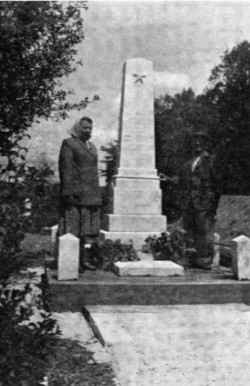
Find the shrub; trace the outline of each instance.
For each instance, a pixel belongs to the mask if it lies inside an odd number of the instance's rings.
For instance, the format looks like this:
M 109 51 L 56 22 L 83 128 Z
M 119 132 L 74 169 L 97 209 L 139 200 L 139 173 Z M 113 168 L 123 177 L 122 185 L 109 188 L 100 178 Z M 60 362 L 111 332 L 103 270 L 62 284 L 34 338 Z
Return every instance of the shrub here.
M 28 228 L 29 224 L 29 219 L 24 215 L 25 211 L 25 195 L 21 185 L 14 183 L 6 183 L 2 182 L 0 185 L 0 225 L 0 284 L 6 281 L 11 274 L 21 268 L 22 264 L 21 253 L 21 242 L 24 238 L 25 232 Z
M 113 271 L 114 267 L 114 263 L 118 261 L 136 261 L 140 260 L 133 246 L 133 243 L 122 243 L 120 239 L 114 241 L 107 239 L 108 240 L 96 242 L 92 244 L 88 251 L 90 259 L 97 267 L 106 271 Z
M 182 228 L 178 227 L 171 231 L 162 233 L 160 237 L 154 236 L 149 236 L 146 240 L 143 248 L 144 252 L 151 252 L 153 255 L 155 260 L 171 260 L 175 262 L 184 266 L 188 266 L 191 255 L 196 253 L 195 249 L 191 247 L 189 242 L 186 238 L 186 232 Z
M 56 337 L 59 332 L 55 322 L 48 311 L 45 311 L 46 305 L 46 298 L 42 289 L 42 285 L 27 284 L 24 288 L 13 289 L 9 287 L 2 287 L 0 294 L 0 385 L 36 385 L 43 379 L 47 363 L 47 358 L 55 341 Z
M 42 162 L 38 167 L 32 166 L 29 167 L 25 177 L 25 183 L 27 188 L 27 192 L 26 197 L 28 198 L 31 207 L 30 212 L 30 224 L 29 233 L 37 233 L 41 232 L 42 228 L 46 226 L 52 226 L 58 222 L 59 189 L 59 185 L 53 181 L 54 172 L 48 164 L 47 162 Z
M 54 335 L 55 322 L 48 313 L 43 310 L 46 304 L 38 302 L 35 309 L 40 308 L 40 320 L 35 322 L 29 320 L 34 310 L 33 306 L 27 302 L 31 292 L 31 287 L 27 286 L 23 289 L 11 289 L 6 286 L 12 274 L 20 269 L 24 262 L 25 256 L 21 255 L 21 243 L 25 234 L 31 227 L 32 214 L 27 205 L 33 202 L 41 211 L 45 208 L 41 204 L 47 186 L 46 179 L 50 173 L 49 169 L 38 170 L 27 166 L 26 161 L 27 148 L 22 144 L 25 137 L 30 137 L 28 130 L 34 122 L 52 115 L 65 118 L 69 110 L 85 108 L 89 102 L 87 98 L 77 103 L 69 103 L 66 97 L 73 92 L 62 89 L 59 79 L 73 72 L 79 62 L 76 56 L 76 47 L 83 39 L 83 21 L 80 8 L 86 8 L 85 2 L 65 5 L 55 2 L 20 3 L 7 1 L 0 4 L 1 54 L 0 61 L 1 69 L 0 74 L 2 87 L 0 109 L 0 277 L 0 384 L 5 385 L 38 385 L 43 378 L 43 366 L 51 339 Z

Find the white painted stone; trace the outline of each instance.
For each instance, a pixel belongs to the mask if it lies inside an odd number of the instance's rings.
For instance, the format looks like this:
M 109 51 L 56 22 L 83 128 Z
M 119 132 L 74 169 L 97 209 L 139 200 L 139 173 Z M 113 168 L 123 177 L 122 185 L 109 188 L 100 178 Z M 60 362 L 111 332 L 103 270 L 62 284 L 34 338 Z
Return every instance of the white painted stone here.
M 78 238 L 70 233 L 68 233 L 59 237 L 59 243 L 58 266 L 58 280 L 71 280 L 78 279 L 79 275 L 79 261 L 80 243 Z
M 215 267 L 220 265 L 220 245 L 218 244 L 220 241 L 220 235 L 218 233 L 214 233 L 214 253 L 212 266 Z
M 55 257 L 56 257 L 57 243 L 58 226 L 58 224 L 55 225 L 50 228 L 51 230 L 51 255 Z
M 250 238 L 244 235 L 242 235 L 233 239 L 237 246 L 236 248 L 236 252 L 233 256 L 232 268 L 234 273 L 238 280 L 250 280 Z
M 180 276 L 184 275 L 184 268 L 181 266 L 171 261 L 157 261 L 143 260 L 145 261 L 127 262 L 117 262 L 114 264 L 117 273 L 121 276 Z
M 153 65 L 151 61 L 141 58 L 129 59 L 125 64 L 124 69 L 122 91 L 122 97 L 120 135 L 120 156 L 118 173 L 115 178 L 113 202 L 113 215 L 109 215 L 104 232 L 102 232 L 103 236 L 113 239 L 120 239 L 123 241 L 128 238 L 133 240 L 135 247 L 140 249 L 146 237 L 150 234 L 159 234 L 167 230 L 166 217 L 161 215 L 161 192 L 159 180 L 155 166 L 155 149 L 154 108 L 154 78 Z

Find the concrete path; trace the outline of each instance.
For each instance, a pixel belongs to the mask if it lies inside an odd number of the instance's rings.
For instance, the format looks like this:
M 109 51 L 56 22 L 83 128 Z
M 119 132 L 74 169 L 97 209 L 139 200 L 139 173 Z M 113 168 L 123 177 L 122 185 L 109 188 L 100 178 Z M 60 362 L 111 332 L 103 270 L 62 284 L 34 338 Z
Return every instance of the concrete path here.
M 250 307 L 242 304 L 229 304 L 225 305 L 151 306 L 98 306 L 90 308 L 91 313 L 105 340 L 112 359 L 113 365 L 120 386 L 152 386 L 156 385 L 169 386 L 208 386 L 212 385 L 225 386 L 245 386 L 250 384 Z

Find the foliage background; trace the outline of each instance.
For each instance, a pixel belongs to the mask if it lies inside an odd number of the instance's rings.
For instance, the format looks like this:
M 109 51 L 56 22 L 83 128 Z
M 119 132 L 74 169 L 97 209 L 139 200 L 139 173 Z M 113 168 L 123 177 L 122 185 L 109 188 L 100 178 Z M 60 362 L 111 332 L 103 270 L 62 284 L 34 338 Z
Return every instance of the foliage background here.
M 156 152 L 156 161 L 158 170 L 170 176 L 177 175 L 183 163 L 190 158 L 190 139 L 193 132 L 202 131 L 210 135 L 208 150 L 216 156 L 216 168 L 221 177 L 222 193 L 227 194 L 246 195 L 250 193 L 250 164 L 249 160 L 250 144 L 250 47 L 249 41 L 244 41 L 229 51 L 225 51 L 219 64 L 212 70 L 208 85 L 202 94 L 196 95 L 192 89 L 185 90 L 181 93 L 171 96 L 167 94 L 155 100 Z M 165 212 L 170 218 L 178 216 L 179 205 L 178 200 L 178 187 L 167 183 L 162 185 L 163 191 L 163 207 Z

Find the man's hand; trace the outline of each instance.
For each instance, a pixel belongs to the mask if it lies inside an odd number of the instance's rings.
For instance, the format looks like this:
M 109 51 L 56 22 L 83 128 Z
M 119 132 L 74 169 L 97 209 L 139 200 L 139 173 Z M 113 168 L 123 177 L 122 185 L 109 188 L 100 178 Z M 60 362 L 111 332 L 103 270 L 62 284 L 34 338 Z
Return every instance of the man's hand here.
M 160 180 L 163 181 L 169 182 L 174 184 L 178 184 L 179 182 L 179 177 L 177 176 L 170 177 L 163 173 L 159 173 Z
M 166 181 L 167 180 L 167 176 L 163 173 L 159 173 L 159 177 L 161 181 Z

